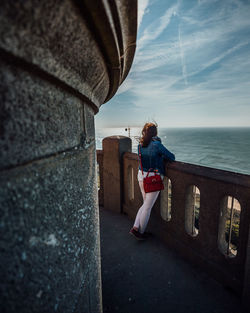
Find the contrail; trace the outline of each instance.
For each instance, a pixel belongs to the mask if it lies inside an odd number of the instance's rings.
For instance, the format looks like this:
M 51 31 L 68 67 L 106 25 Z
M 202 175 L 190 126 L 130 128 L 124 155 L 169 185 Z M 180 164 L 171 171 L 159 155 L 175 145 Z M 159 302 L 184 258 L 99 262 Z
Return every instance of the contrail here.
M 180 53 L 181 57 L 182 69 L 182 75 L 185 82 L 185 85 L 187 85 L 187 74 L 185 60 L 184 52 L 183 51 L 181 38 L 180 25 L 179 26 L 179 41 Z

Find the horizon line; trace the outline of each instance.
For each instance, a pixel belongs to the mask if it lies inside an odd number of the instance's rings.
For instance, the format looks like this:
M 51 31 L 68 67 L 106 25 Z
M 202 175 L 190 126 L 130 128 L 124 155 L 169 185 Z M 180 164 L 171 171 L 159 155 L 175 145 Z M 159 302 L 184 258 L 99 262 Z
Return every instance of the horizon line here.
M 250 128 L 250 124 L 249 126 L 162 126 L 158 126 L 159 130 L 161 128 L 180 128 Z M 101 126 L 96 126 L 94 127 L 98 129 L 105 128 L 141 128 L 144 126 L 105 126 L 99 127 Z

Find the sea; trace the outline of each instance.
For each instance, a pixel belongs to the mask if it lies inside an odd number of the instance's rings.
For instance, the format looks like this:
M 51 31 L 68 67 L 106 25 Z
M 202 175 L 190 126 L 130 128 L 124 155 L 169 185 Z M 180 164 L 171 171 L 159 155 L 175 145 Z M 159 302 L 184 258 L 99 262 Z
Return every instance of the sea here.
M 158 128 L 158 135 L 161 139 L 164 146 L 169 150 L 174 153 L 177 161 L 194 164 L 250 175 L 250 127 L 248 128 Z M 138 141 L 141 133 L 141 128 L 131 127 L 130 129 L 121 127 L 119 128 L 96 128 L 96 149 L 102 149 L 102 141 L 104 137 L 115 135 L 129 136 L 132 140 L 132 152 L 137 152 Z

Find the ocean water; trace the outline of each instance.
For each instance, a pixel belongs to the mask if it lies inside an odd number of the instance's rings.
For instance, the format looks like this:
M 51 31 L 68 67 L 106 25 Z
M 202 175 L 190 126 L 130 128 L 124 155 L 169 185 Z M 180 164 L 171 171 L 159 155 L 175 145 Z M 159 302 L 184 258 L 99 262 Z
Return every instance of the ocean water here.
M 176 160 L 184 162 L 216 168 L 250 175 L 250 128 L 168 128 L 158 128 L 158 134 L 161 139 L 163 144 L 172 152 L 175 154 Z M 102 139 L 107 136 L 116 135 L 121 135 L 128 136 L 128 131 L 125 131 L 125 128 L 103 128 L 101 129 L 96 129 L 96 145 L 97 149 L 102 149 Z M 132 142 L 132 151 L 137 152 L 138 139 L 142 128 L 131 128 L 130 135 Z

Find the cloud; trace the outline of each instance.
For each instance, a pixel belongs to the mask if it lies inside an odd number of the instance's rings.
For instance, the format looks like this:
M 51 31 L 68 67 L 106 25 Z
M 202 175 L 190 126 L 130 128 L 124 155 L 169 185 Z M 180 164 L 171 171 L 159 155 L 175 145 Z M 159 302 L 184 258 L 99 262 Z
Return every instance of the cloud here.
M 147 6 L 148 8 L 149 0 L 141 0 L 139 1 L 138 2 L 138 18 L 137 23 L 138 21 L 137 27 L 138 25 L 138 30 L 139 30 L 143 17 L 146 12 Z
M 220 1 L 212 6 L 210 1 L 200 0 L 195 6 L 187 5 L 183 8 L 183 2 L 179 2 L 166 10 L 162 15 L 154 13 L 153 19 L 141 34 L 137 41 L 138 46 L 132 68 L 127 78 L 120 88 L 116 96 L 111 100 L 122 115 L 121 119 L 127 118 L 144 120 L 153 116 L 163 126 L 192 126 L 230 125 L 234 126 L 249 125 L 250 105 L 249 107 L 250 91 L 249 85 L 250 77 L 250 61 L 249 57 L 250 43 L 249 35 L 250 25 L 250 5 L 237 0 Z M 146 1 L 141 8 L 141 17 L 140 24 L 151 2 Z M 126 109 L 121 110 L 125 105 Z
M 147 79 L 138 79 L 130 91 L 129 101 L 134 103 L 133 114 L 145 118 L 150 118 L 153 114 L 155 119 L 163 126 L 195 126 L 230 125 L 234 126 L 245 125 L 249 125 L 249 120 L 250 108 L 249 104 L 250 92 L 249 88 L 250 66 L 250 61 L 248 57 L 248 51 L 239 56 L 225 60 L 221 66 L 209 74 L 206 80 L 193 84 L 189 84 L 187 87 L 179 89 L 173 88 L 174 83 L 178 81 L 179 77 L 170 77 L 166 74 L 159 77 L 155 75 Z
M 145 29 L 141 38 L 139 38 L 137 45 L 137 50 L 141 50 L 147 43 L 157 39 L 166 28 L 169 24 L 173 15 L 175 15 L 178 7 L 178 5 L 177 4 L 166 10 L 164 15 L 154 21 Z
M 187 87 L 187 79 L 195 76 L 219 63 L 224 59 L 241 49 L 250 44 L 250 40 L 246 40 L 212 57 L 204 52 L 200 58 L 195 53 L 190 64 L 190 71 L 187 73 L 184 61 L 184 56 L 180 57 L 178 43 L 162 47 L 157 47 L 155 52 L 149 51 L 149 55 L 145 54 L 141 56 L 141 62 L 135 66 L 134 70 L 132 73 L 119 89 L 118 94 L 137 89 L 143 82 L 145 82 L 142 90 L 146 95 L 148 90 L 150 94 L 152 89 L 156 90 L 160 95 L 159 90 L 173 87 L 177 84 L 180 84 L 182 80 Z M 167 64 L 166 73 L 158 74 L 153 75 L 151 70 Z M 188 54 L 192 53 L 192 46 L 190 38 L 185 39 L 184 45 Z M 208 43 L 202 40 L 199 40 L 199 43 L 196 48 L 204 50 Z M 150 73 L 148 81 L 144 73 L 147 71 Z M 230 76 L 234 75 L 235 68 L 231 68 L 231 72 Z M 176 64 L 179 64 L 179 70 L 177 70 Z M 172 64 L 173 68 L 170 71 L 170 66 Z M 230 58 L 230 62 L 233 62 L 233 58 Z M 166 50 L 167 55 L 162 53 Z M 152 59 L 152 52 L 154 56 Z M 242 69 L 243 72 L 244 67 Z
M 127 77 L 127 78 L 122 84 L 119 88 L 116 94 L 117 95 L 124 93 L 131 89 L 133 87 L 134 81 L 131 77 Z
M 220 67 L 216 71 L 211 72 L 207 80 L 199 82 L 182 89 L 173 89 L 170 84 L 166 86 L 164 85 L 164 81 L 154 81 L 151 91 L 151 95 L 160 100 L 165 106 L 170 105 L 177 105 L 183 107 L 191 105 L 203 106 L 204 103 L 212 107 L 218 104 L 226 103 L 226 105 L 230 104 L 236 107 L 239 102 L 246 105 L 249 104 L 249 100 L 250 92 L 249 88 L 250 66 L 250 62 L 247 58 L 247 54 L 244 54 L 243 56 L 228 60 Z M 138 101 L 142 96 L 146 86 L 149 90 L 149 86 L 153 83 L 148 80 L 145 87 L 142 83 L 136 92 Z M 146 93 L 145 99 L 150 95 Z M 158 82 L 159 88 L 155 88 Z
M 181 59 L 182 70 L 182 74 L 185 84 L 186 86 L 187 84 L 187 73 L 185 59 L 184 48 L 183 50 L 181 35 L 180 26 L 179 24 L 178 34 L 179 44 Z
M 191 72 L 189 75 L 186 76 L 190 77 L 196 75 L 208 68 L 218 63 L 226 57 L 236 51 L 243 47 L 248 45 L 250 44 L 250 40 L 244 42 L 242 42 L 233 47 L 229 49 L 217 56 L 210 60 L 206 63 L 201 65 L 198 71 Z
M 196 21 L 193 17 L 192 22 L 196 28 L 191 32 L 185 31 L 186 25 L 182 23 L 182 27 L 178 26 L 178 38 L 172 39 L 162 43 L 156 40 L 151 40 L 149 45 L 138 51 L 137 51 L 132 70 L 133 73 L 137 73 L 151 71 L 160 68 L 165 68 L 170 74 L 175 64 L 175 72 L 181 66 L 182 74 L 182 78 L 187 84 L 187 77 L 191 76 L 198 73 L 208 67 L 219 62 L 226 56 L 248 43 L 242 41 L 238 32 L 250 27 L 250 19 L 247 18 L 249 11 L 244 7 L 239 7 L 238 10 L 228 12 L 225 21 L 222 17 L 225 9 L 217 10 L 213 16 L 214 24 L 211 19 L 202 19 L 203 23 L 201 28 L 200 21 Z M 185 14 L 182 12 L 181 21 L 185 20 Z M 233 23 L 235 27 L 228 27 Z M 238 43 L 234 38 L 237 38 Z M 190 18 L 188 23 L 190 25 Z M 203 26 L 207 24 L 205 28 Z

